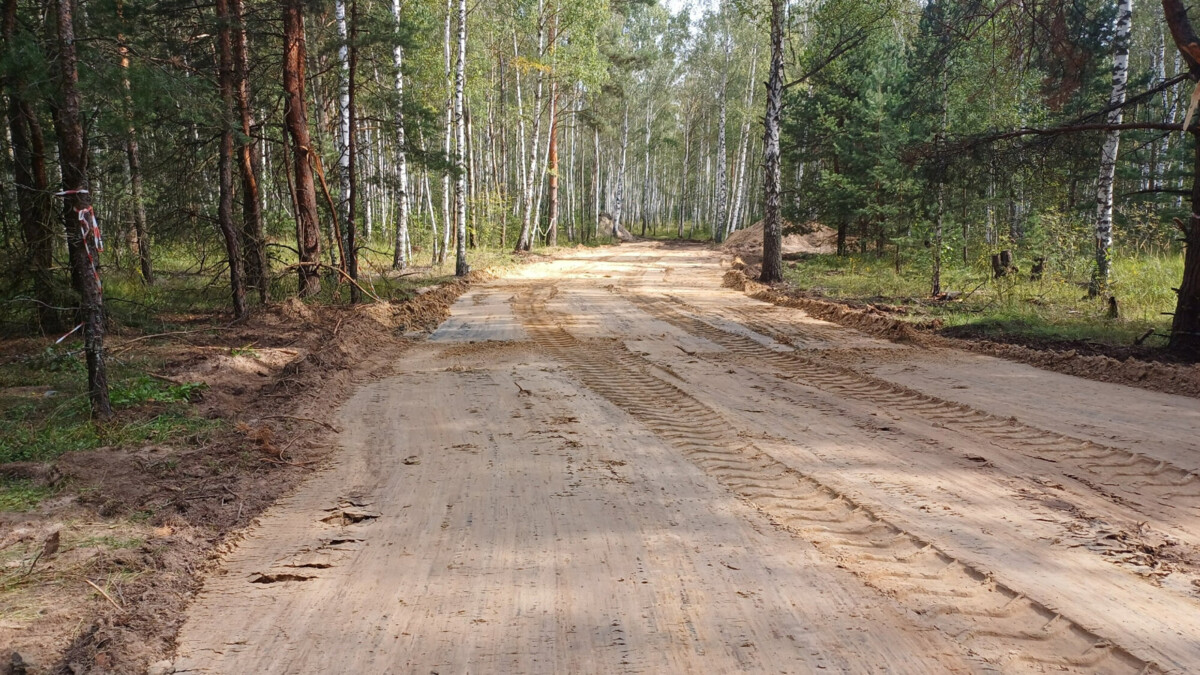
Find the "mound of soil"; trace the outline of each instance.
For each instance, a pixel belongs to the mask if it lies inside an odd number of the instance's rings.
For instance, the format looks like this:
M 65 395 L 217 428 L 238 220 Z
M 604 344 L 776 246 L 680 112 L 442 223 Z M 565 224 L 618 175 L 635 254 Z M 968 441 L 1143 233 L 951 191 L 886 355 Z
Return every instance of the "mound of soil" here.
M 894 318 L 889 311 L 870 305 L 856 305 L 805 296 L 794 290 L 763 285 L 752 279 L 753 272 L 741 259 L 735 259 L 732 268 L 725 274 L 723 282 L 726 287 L 742 290 L 753 298 L 781 306 L 801 309 L 816 318 L 847 326 L 880 338 L 931 347 L 949 347 L 972 351 L 1028 364 L 1040 368 L 1093 380 L 1137 387 L 1171 394 L 1200 397 L 1200 364 L 1172 362 L 1168 359 L 1139 359 L 1126 348 L 1113 347 L 1107 350 L 1092 344 L 1086 349 L 1075 346 L 1057 344 L 1033 345 L 1003 343 L 985 339 L 954 338 L 939 334 L 934 327 L 926 327 Z
M 792 231 L 792 234 L 785 234 L 782 240 L 782 252 L 784 256 L 805 253 L 832 253 L 836 251 L 836 231 L 824 225 L 813 223 L 801 229 L 791 223 L 784 223 L 785 231 Z M 747 260 L 758 260 L 762 257 L 763 235 L 763 222 L 761 220 L 750 227 L 733 233 L 722 246 L 723 251 Z

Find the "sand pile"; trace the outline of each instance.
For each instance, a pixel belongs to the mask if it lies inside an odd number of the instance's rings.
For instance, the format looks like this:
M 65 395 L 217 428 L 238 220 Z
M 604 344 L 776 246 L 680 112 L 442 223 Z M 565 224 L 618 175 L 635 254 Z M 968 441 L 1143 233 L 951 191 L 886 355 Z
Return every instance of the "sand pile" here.
M 803 253 L 832 253 L 836 251 L 836 231 L 824 225 L 814 223 L 806 226 L 807 233 L 784 234 L 782 245 L 783 255 Z M 750 227 L 736 232 L 727 239 L 722 248 L 725 252 L 745 258 L 760 258 L 762 253 L 763 224 L 761 220 Z M 785 229 L 795 229 L 790 223 L 784 223 Z

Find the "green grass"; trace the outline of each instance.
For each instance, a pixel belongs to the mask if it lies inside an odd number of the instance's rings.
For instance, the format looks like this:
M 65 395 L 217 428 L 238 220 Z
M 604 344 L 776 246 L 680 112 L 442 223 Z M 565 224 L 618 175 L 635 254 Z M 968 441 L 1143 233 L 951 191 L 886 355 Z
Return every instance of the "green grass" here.
M 156 365 L 145 360 L 110 360 L 110 395 L 117 415 L 115 420 L 102 424 L 94 423 L 89 416 L 89 404 L 85 393 L 86 371 L 79 351 L 60 348 L 48 348 L 41 353 L 0 364 L 0 463 L 22 461 L 51 461 L 66 452 L 94 449 L 102 446 L 165 442 L 178 437 L 207 433 L 220 425 L 218 421 L 197 418 L 191 415 L 189 402 L 204 386 L 198 383 L 174 384 L 153 379 L 144 373 Z
M 0 512 L 25 512 L 37 507 L 41 501 L 54 494 L 55 488 L 37 485 L 33 482 L 19 479 L 0 479 Z
M 1114 256 L 1112 292 L 1120 304 L 1121 317 L 1108 319 L 1106 300 L 1086 298 L 1090 267 L 1086 258 L 1052 262 L 1041 281 L 1028 280 L 1029 260 L 1018 255 L 1021 274 L 999 280 L 991 279 L 991 268 L 983 258 L 970 265 L 948 264 L 942 272 L 942 290 L 960 292 L 959 299 L 949 302 L 930 302 L 929 264 L 919 259 L 896 270 L 894 259 L 857 254 L 848 256 L 816 255 L 785 265 L 785 278 L 799 287 L 835 299 L 909 306 L 911 311 L 900 318 L 922 322 L 938 320 L 949 334 L 964 333 L 994 337 L 1013 337 L 1043 340 L 1078 340 L 1125 346 L 1152 329 L 1161 335 L 1169 328 L 1169 317 L 1163 313 L 1174 310 L 1174 290 L 1182 276 L 1182 256 L 1175 253 L 1156 255 L 1145 253 L 1135 256 Z

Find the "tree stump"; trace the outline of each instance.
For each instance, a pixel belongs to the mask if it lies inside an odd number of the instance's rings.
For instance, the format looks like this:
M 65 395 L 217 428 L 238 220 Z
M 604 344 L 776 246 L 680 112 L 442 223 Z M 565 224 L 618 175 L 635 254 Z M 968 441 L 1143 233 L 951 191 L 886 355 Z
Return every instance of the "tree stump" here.
M 1044 273 L 1045 263 L 1046 261 L 1044 257 L 1040 257 L 1035 259 L 1030 275 L 1030 281 L 1038 281 L 1042 279 Z
M 1013 258 L 1010 250 L 1003 250 L 998 254 L 991 255 L 991 262 L 995 279 L 1001 278 L 1010 274 L 1015 274 L 1020 271 L 1013 263 Z

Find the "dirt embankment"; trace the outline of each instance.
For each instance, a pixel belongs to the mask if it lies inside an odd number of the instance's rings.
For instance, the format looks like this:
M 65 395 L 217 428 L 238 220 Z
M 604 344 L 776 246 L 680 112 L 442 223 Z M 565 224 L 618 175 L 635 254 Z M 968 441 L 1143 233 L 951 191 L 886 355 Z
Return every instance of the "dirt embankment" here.
M 832 253 L 836 251 L 837 232 L 824 225 L 813 223 L 803 228 L 798 228 L 785 222 L 785 228 L 793 233 L 782 236 L 782 252 L 784 256 L 806 253 Z M 762 220 L 753 225 L 733 233 L 722 245 L 723 251 L 747 261 L 760 261 L 762 256 L 763 237 L 764 229 Z
M 246 324 L 219 328 L 211 316 L 195 317 L 190 331 L 154 339 L 113 340 L 112 352 L 138 348 L 162 355 L 167 365 L 154 376 L 174 382 L 202 382 L 208 386 L 195 406 L 200 416 L 225 422 L 215 434 L 138 447 L 108 447 L 64 454 L 55 463 L 0 466 L 3 475 L 14 475 L 57 488 L 59 494 L 30 513 L 0 514 L 0 552 L 17 555 L 22 570 L 28 569 L 0 602 L 21 611 L 0 618 L 0 672 L 62 673 L 141 672 L 171 652 L 185 606 L 198 589 L 199 576 L 263 510 L 321 465 L 332 447 L 333 411 L 356 385 L 389 372 L 392 361 L 412 343 L 405 336 L 431 330 L 448 316 L 450 305 L 485 273 L 474 273 L 466 279 L 426 289 L 408 301 L 348 307 L 315 306 L 292 300 L 258 311 Z
M 857 306 L 804 296 L 798 292 L 765 285 L 753 280 L 754 270 L 736 257 L 732 267 L 724 276 L 724 286 L 744 291 L 753 298 L 778 305 L 802 309 L 813 317 L 857 329 L 871 335 L 891 340 L 929 346 L 952 347 L 1012 360 L 1053 371 L 1099 381 L 1127 385 L 1166 393 L 1200 397 L 1200 364 L 1176 363 L 1146 360 L 1129 355 L 1086 354 L 1075 348 L 1037 347 L 1003 343 L 982 339 L 952 338 L 937 334 L 934 330 L 895 318 L 886 310 L 870 305 Z

